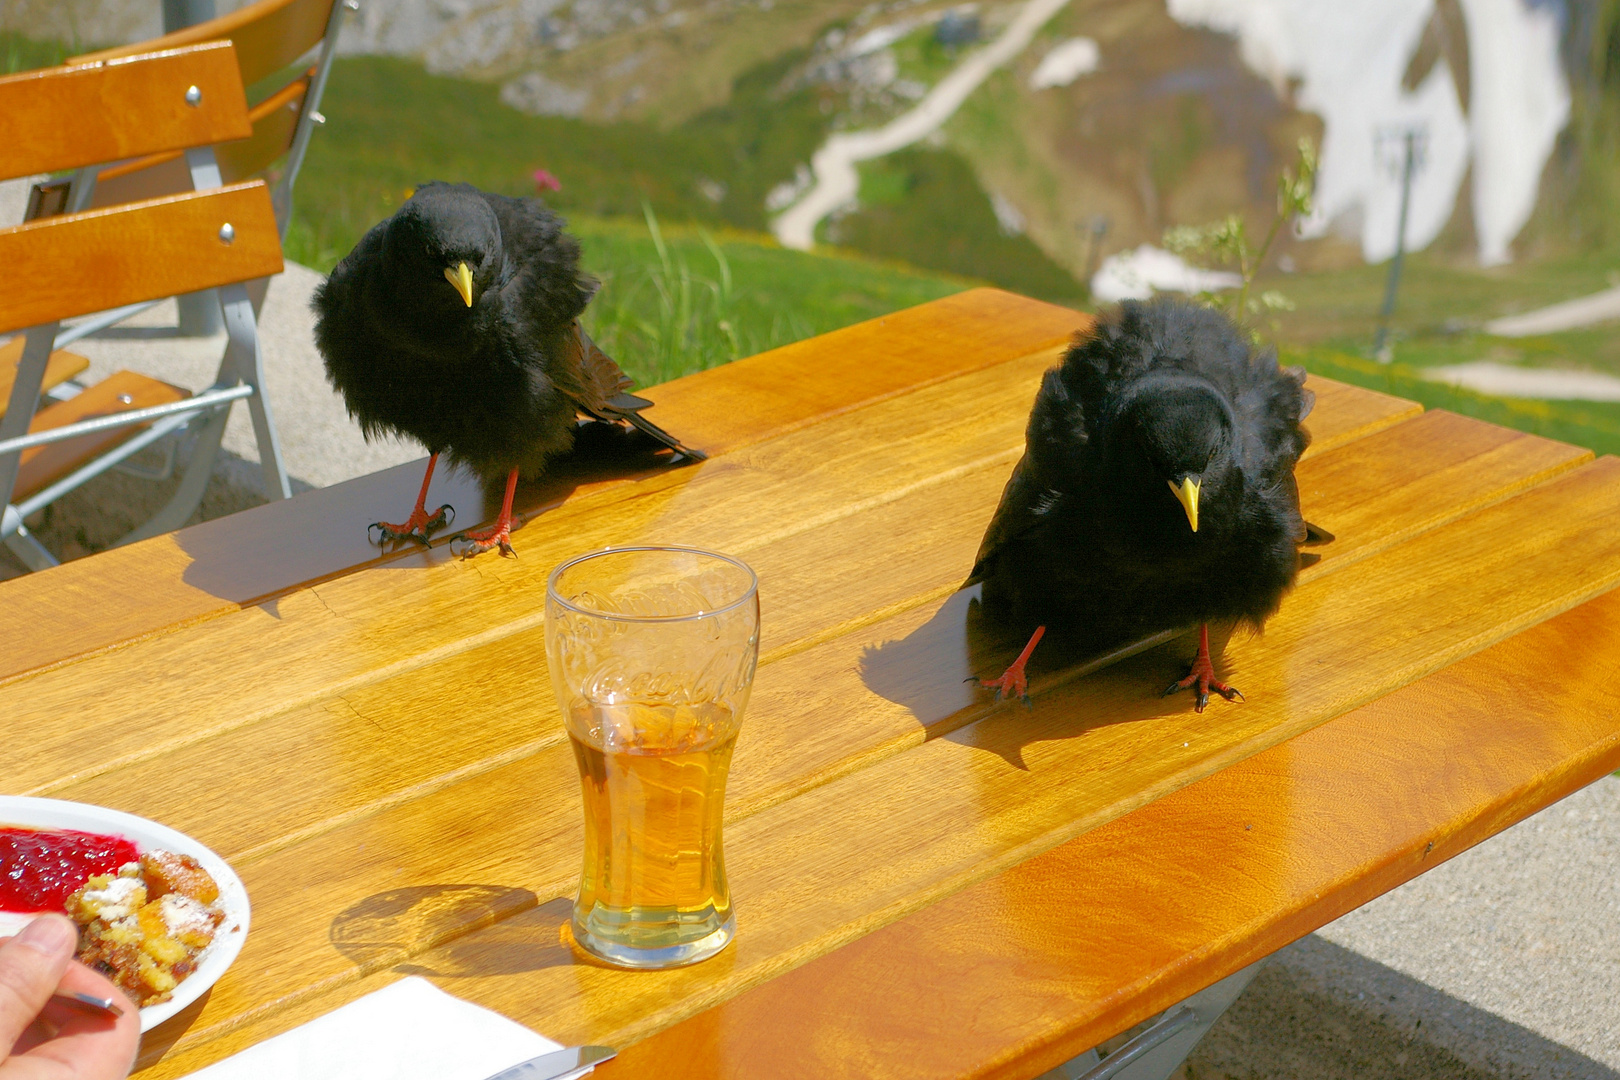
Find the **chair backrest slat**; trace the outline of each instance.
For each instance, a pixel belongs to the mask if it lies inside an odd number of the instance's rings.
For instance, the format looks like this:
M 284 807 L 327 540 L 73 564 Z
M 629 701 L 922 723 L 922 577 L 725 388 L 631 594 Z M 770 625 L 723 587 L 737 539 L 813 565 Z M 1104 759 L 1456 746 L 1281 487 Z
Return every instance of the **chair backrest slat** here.
M 228 183 L 246 180 L 261 173 L 289 150 L 312 75 L 307 73 L 249 111 L 253 134 L 249 138 L 217 146 L 216 154 L 223 179 Z M 101 171 L 91 201 L 91 207 L 109 206 L 187 190 L 191 181 L 181 153 L 172 152 L 130 161 Z
M 172 48 L 200 42 L 229 39 L 235 43 L 243 81 L 251 85 L 291 64 L 317 44 L 325 34 L 335 0 L 260 0 L 234 12 L 147 41 L 74 57 L 73 63 L 108 59 L 154 48 Z
M 105 209 L 49 217 L 0 231 L 0 266 L 27 267 L 29 272 L 11 275 L 0 295 L 0 333 L 140 302 L 275 274 L 284 269 L 278 231 L 266 183 L 257 181 L 201 192 L 188 193 Z M 221 239 L 221 228 L 229 223 L 233 237 L 228 243 Z
M 222 174 L 227 181 L 241 180 L 261 174 L 274 162 L 286 154 L 291 146 L 312 77 L 307 74 L 290 83 L 280 91 L 250 110 L 254 133 L 248 139 L 222 145 L 216 149 Z
M 138 156 L 244 138 L 252 133 L 234 51 L 227 41 L 181 50 L 149 52 L 102 63 L 49 68 L 0 77 L 0 179 L 66 170 Z M 187 104 L 187 89 L 195 86 L 201 94 L 196 105 Z

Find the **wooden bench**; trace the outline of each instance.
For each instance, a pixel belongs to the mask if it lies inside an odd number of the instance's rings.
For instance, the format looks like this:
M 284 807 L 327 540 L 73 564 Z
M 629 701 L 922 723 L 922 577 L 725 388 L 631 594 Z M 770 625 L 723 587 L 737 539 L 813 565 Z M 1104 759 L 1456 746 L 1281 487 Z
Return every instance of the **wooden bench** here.
M 192 458 L 175 498 L 133 536 L 165 530 L 184 522 L 202 496 L 231 402 L 248 397 L 270 493 L 289 494 L 267 405 L 252 305 L 243 282 L 262 279 L 282 268 L 278 235 L 265 184 L 221 186 L 211 145 L 250 133 L 243 92 L 230 43 L 215 44 L 0 77 L 0 112 L 18 121 L 15 137 L 0 148 L 0 176 L 25 175 L 156 153 L 184 151 L 198 191 L 98 210 L 62 214 L 0 230 L 0 262 L 31 269 L 0 297 L 0 332 L 24 331 L 8 376 L 7 410 L 0 418 L 0 537 L 34 570 L 54 565 L 55 559 L 27 533 L 24 518 L 100 472 L 195 418 L 201 423 Z M 123 372 L 109 383 L 40 410 L 38 400 L 54 365 L 58 373 L 76 364 L 55 348 L 60 320 L 179 293 L 223 286 L 230 340 L 214 387 L 194 396 L 154 379 Z M 108 424 L 121 413 L 133 417 L 128 425 Z
M 89 367 L 89 359 L 66 350 L 57 349 L 51 352 L 40 383 L 41 391 L 48 391 L 83 374 Z M 0 417 L 4 416 L 16 378 L 18 365 L 23 352 L 24 340 L 20 337 L 0 346 Z

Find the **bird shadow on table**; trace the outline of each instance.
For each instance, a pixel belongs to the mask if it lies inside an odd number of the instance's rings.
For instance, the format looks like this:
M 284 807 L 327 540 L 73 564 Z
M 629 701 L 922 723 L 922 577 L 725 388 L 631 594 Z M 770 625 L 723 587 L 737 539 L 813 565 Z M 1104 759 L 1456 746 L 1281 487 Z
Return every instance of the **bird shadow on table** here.
M 187 585 L 234 604 L 257 604 L 277 619 L 280 595 L 362 567 L 414 570 L 453 559 L 448 540 L 457 533 L 493 521 L 500 507 L 504 480 L 488 486 L 468 472 L 442 468 L 434 474 L 428 509 L 447 503 L 455 508 L 455 522 L 437 534 L 432 548 L 405 541 L 381 547 L 371 541 L 368 526 L 375 521 L 403 521 L 409 514 L 420 487 L 426 463 L 424 459 L 299 494 L 296 498 L 255 506 L 172 533 L 189 561 L 181 576 Z M 578 429 L 574 451 L 554 460 L 545 474 L 532 481 L 520 482 L 513 507 L 518 521 L 527 521 L 567 501 L 583 487 L 615 480 L 635 480 L 685 469 L 687 463 L 673 463 L 666 449 L 646 437 L 611 424 L 587 423 Z M 514 540 L 521 558 L 521 535 Z
M 336 917 L 329 928 L 329 938 L 336 949 L 358 966 L 385 964 L 401 974 L 456 978 L 519 973 L 574 963 L 576 958 L 562 929 L 568 925 L 573 903 L 566 897 L 542 903 L 528 890 L 493 885 L 448 884 L 410 887 L 384 891 L 358 901 Z
M 985 614 L 975 585 L 950 595 L 928 621 L 903 637 L 867 647 L 860 661 L 860 676 L 869 690 L 906 708 L 924 729 L 926 740 L 945 738 L 995 754 L 1017 769 L 1028 769 L 1022 753 L 1031 743 L 1076 737 L 1096 728 L 1183 712 L 1191 707 L 1191 695 L 1162 697 L 1166 685 L 1183 674 L 1194 650 L 1186 632 L 1169 632 L 1099 655 L 1057 635 L 1047 633 L 1028 665 L 1030 706 L 1014 700 L 999 701 L 979 680 L 999 676 L 1018 655 L 1029 635 L 997 624 Z M 1225 636 L 1212 628 L 1212 649 L 1218 653 L 1225 645 Z

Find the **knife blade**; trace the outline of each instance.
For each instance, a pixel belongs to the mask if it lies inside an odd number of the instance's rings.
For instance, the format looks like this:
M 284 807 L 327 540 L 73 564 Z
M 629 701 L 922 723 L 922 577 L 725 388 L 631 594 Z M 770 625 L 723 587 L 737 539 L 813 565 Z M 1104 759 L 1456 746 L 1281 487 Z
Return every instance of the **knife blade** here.
M 567 1048 L 538 1056 L 490 1076 L 486 1080 L 575 1080 L 596 1064 L 614 1058 L 616 1050 L 608 1046 L 587 1045 Z

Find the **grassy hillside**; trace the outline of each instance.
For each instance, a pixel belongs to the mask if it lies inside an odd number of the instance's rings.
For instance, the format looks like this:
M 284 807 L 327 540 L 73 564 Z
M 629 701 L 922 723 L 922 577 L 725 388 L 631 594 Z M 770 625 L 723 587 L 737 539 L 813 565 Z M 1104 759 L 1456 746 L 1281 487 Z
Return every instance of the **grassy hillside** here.
M 1025 235 L 1005 235 L 968 162 L 950 151 L 912 148 L 862 165 L 859 208 L 825 224 L 823 238 L 844 247 L 966 275 L 987 277 L 1016 292 L 1064 303 L 1077 303 L 1087 295 L 1082 286 Z M 939 227 L 948 220 L 953 228 Z
M 761 65 L 739 79 L 729 102 L 667 128 L 631 121 L 604 123 L 526 115 L 503 105 L 493 85 L 429 75 L 417 64 L 382 56 L 340 59 L 323 109 L 331 119 L 315 140 L 300 183 L 288 254 L 298 261 L 326 270 L 425 178 L 461 179 L 514 195 L 534 192 L 533 171 L 544 167 L 563 185 L 547 198 L 567 215 L 584 245 L 586 266 L 605 283 L 588 316 L 593 333 L 645 385 L 989 281 L 1028 294 L 1077 303 L 1080 287 L 1024 236 L 1004 236 L 977 177 L 954 149 L 916 148 L 866 166 L 860 208 L 831 225 L 828 239 L 876 258 L 784 251 L 762 234 L 764 193 L 791 175 L 823 137 L 841 103 L 836 90 L 789 79 L 797 53 Z M 1395 321 L 1395 365 L 1367 361 L 1386 269 L 1363 266 L 1288 275 L 1269 270 L 1262 284 L 1285 291 L 1298 305 L 1270 330 L 1298 361 L 1321 373 L 1606 451 L 1620 450 L 1620 406 L 1497 401 L 1424 381 L 1418 368 L 1475 359 L 1620 371 L 1620 338 L 1607 327 L 1514 341 L 1486 338 L 1477 328 L 1487 319 L 1605 288 L 1620 265 L 1609 246 L 1585 247 L 1536 261 L 1482 271 L 1429 252 L 1411 258 Z M 965 109 L 951 142 L 990 138 L 998 108 L 1021 92 L 1011 74 L 991 81 L 983 110 Z M 20 70 L 61 59 L 61 46 L 0 36 L 0 62 Z M 906 74 L 925 77 L 943 61 L 919 38 L 901 43 Z M 1602 106 L 1612 79 L 1605 73 L 1595 101 Z
M 60 42 L 35 40 L 10 31 L 0 31 L 0 75 L 60 64 L 73 51 Z
M 606 123 L 526 115 L 503 104 L 494 85 L 430 75 L 415 63 L 387 57 L 347 57 L 336 62 L 322 109 L 330 120 L 314 141 L 298 183 L 296 214 L 287 249 L 297 261 L 329 268 L 371 224 L 392 212 L 417 184 L 428 179 L 462 180 L 513 195 L 535 193 L 533 172 L 543 167 L 563 185 L 546 200 L 571 217 L 642 219 L 643 203 L 660 219 L 759 232 L 766 228 L 765 193 L 794 174 L 824 137 L 837 92 L 821 87 L 783 88 L 784 73 L 801 59 L 790 54 L 739 78 L 730 101 L 668 130 L 633 121 Z M 868 254 L 1061 300 L 1082 296 L 1081 288 L 1026 240 L 1001 237 L 988 198 L 958 159 L 937 153 L 908 168 L 916 196 L 901 209 L 880 206 L 876 221 L 860 223 L 839 244 Z

